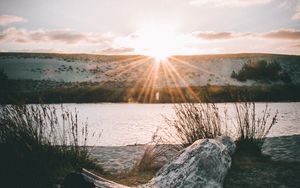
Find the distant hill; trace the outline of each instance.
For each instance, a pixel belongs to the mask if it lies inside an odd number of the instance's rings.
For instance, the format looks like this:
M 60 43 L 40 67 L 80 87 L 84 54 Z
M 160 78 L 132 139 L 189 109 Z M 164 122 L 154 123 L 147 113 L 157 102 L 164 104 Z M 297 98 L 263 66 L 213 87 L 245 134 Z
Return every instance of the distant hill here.
M 124 90 L 131 90 L 136 88 L 141 92 L 148 92 L 149 88 L 163 89 L 166 88 L 194 88 L 207 86 L 222 87 L 230 86 L 235 87 L 270 87 L 274 86 L 280 90 L 280 86 L 291 86 L 295 87 L 300 85 L 300 56 L 290 55 L 266 54 L 234 54 L 179 56 L 173 56 L 164 61 L 158 62 L 149 57 L 137 55 L 122 55 L 118 56 L 106 55 L 82 54 L 64 54 L 42 53 L 0 53 L 0 68 L 3 78 L 7 78 L 10 82 L 10 92 L 18 93 L 27 92 L 35 92 L 47 91 L 47 95 L 54 89 L 59 90 L 66 88 L 89 88 L 90 92 L 96 90 L 90 88 L 101 87 L 102 89 L 115 89 L 122 90 L 123 94 L 118 91 L 118 101 L 127 101 L 129 98 Z M 106 101 L 116 101 L 114 99 Z M 90 93 L 85 95 L 94 95 Z M 65 91 L 61 93 L 69 93 Z
M 45 80 L 63 82 L 97 82 L 101 84 L 119 87 L 132 87 L 137 84 L 142 85 L 146 84 L 148 77 L 157 76 L 154 85 L 157 87 L 171 87 L 175 85 L 186 86 L 203 86 L 208 84 L 213 85 L 239 85 L 272 84 L 285 84 L 280 79 L 261 82 L 261 80 L 249 79 L 242 82 L 232 77 L 232 72 L 239 72 L 246 63 L 254 63 L 264 61 L 268 63 L 276 61 L 281 67 L 281 71 L 289 75 L 293 84 L 300 84 L 300 56 L 268 54 L 236 54 L 214 55 L 176 56 L 170 58 L 168 63 L 162 62 L 157 70 L 155 61 L 144 56 L 111 56 L 84 54 L 64 54 L 30 53 L 0 53 L 0 67 L 7 75 L 9 79 L 20 79 Z

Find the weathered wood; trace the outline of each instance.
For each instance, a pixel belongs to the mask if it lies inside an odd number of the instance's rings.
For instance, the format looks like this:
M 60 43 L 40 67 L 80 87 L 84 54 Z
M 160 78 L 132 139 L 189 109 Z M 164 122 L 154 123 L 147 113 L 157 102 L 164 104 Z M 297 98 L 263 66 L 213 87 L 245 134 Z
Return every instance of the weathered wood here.
M 101 177 L 83 168 L 78 170 L 77 171 L 70 174 L 65 178 L 64 185 L 65 188 L 128 188 L 128 187 L 114 182 Z
M 198 140 L 188 147 L 183 150 L 180 155 L 168 163 L 159 171 L 155 177 L 146 184 L 138 186 L 140 188 L 166 188 L 164 187 L 177 188 L 193 187 L 202 188 L 223 188 L 223 181 L 231 164 L 231 156 L 235 150 L 235 145 L 231 138 L 227 137 L 220 137 L 216 139 L 204 139 Z M 129 187 L 116 183 L 96 175 L 83 168 L 78 171 L 70 174 L 66 177 L 64 182 L 65 188 L 129 188 Z

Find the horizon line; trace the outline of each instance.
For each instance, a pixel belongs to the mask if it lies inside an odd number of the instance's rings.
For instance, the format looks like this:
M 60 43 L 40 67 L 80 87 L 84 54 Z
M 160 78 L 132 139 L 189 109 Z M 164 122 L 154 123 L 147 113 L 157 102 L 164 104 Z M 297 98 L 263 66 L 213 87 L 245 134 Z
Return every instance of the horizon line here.
M 84 52 L 52 52 L 30 51 L 0 51 L 0 54 L 6 54 L 4 53 L 11 54 L 16 54 L 20 53 L 25 54 L 60 54 L 79 55 L 90 55 L 109 56 L 141 56 L 150 57 L 152 56 L 141 54 L 106 54 L 102 53 Z M 274 55 L 293 56 L 300 56 L 300 54 L 295 54 L 279 53 L 259 52 L 239 52 L 235 53 L 219 53 L 195 54 L 174 54 L 167 57 L 182 56 L 213 56 L 232 55 Z

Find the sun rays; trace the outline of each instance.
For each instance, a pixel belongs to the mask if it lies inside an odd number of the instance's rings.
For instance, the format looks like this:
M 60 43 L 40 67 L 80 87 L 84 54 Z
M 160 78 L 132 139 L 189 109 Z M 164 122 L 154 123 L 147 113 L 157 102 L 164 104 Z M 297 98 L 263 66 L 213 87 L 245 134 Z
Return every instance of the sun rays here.
M 133 49 L 135 53 L 140 54 L 146 55 L 154 58 L 157 62 L 161 62 L 165 60 L 172 55 L 178 53 L 178 49 L 182 49 L 184 41 L 182 39 L 181 35 L 176 31 L 176 27 L 172 26 L 172 24 L 168 23 L 148 23 L 138 27 L 135 33 L 129 36 L 125 42 L 126 45 Z
M 184 66 L 184 69 L 187 68 L 196 70 L 201 73 L 211 73 L 209 71 L 173 56 L 172 55 L 178 53 L 175 51 L 184 47 L 186 39 L 180 37 L 175 28 L 168 24 L 149 23 L 140 27 L 133 35 L 129 36 L 128 40 L 124 42 L 133 49 L 135 53 L 144 55 L 118 62 L 114 62 L 119 65 L 116 69 L 112 70 L 116 76 L 118 78 L 127 83 L 125 87 L 129 87 L 127 97 L 130 102 L 161 102 L 166 94 L 174 102 L 187 102 L 191 100 L 196 101 L 200 101 L 199 96 L 193 89 L 191 84 L 186 75 L 180 66 Z M 129 77 L 135 79 L 129 84 Z
M 225 76 L 217 74 L 218 71 L 202 66 L 206 63 L 195 64 L 195 62 L 187 60 L 178 56 L 174 56 L 174 54 L 181 54 L 185 50 L 185 54 L 189 54 L 187 43 L 185 43 L 191 39 L 181 35 L 174 25 L 167 23 L 163 24 L 157 23 L 147 23 L 139 27 L 138 27 L 135 33 L 128 36 L 127 40 L 121 41 L 120 46 L 125 45 L 134 50 L 134 53 L 143 55 L 123 60 L 124 61 L 116 62 L 119 66 L 115 70 L 111 70 L 112 73 L 128 87 L 131 88 L 128 94 L 129 101 L 150 102 L 162 101 L 165 95 L 172 99 L 172 102 L 180 101 L 185 102 L 192 100 L 195 101 L 200 101 L 199 94 L 194 91 L 195 86 L 199 86 L 198 80 L 201 75 L 209 75 L 210 77 L 214 77 L 220 80 L 229 80 Z M 195 80 L 189 79 L 189 73 L 194 73 L 198 72 L 198 78 Z
M 146 103 L 161 102 L 165 98 L 171 99 L 171 102 L 183 102 L 196 101 L 200 102 L 199 93 L 196 92 L 193 85 L 186 74 L 186 70 L 191 70 L 196 71 L 200 74 L 214 74 L 214 73 L 202 67 L 189 62 L 177 57 L 172 56 L 160 61 L 156 60 L 156 58 L 147 56 L 134 56 L 118 61 L 111 62 L 117 65 L 116 67 L 108 72 L 114 75 L 115 81 L 125 83 L 123 84 L 115 84 L 123 87 L 128 88 L 126 97 L 129 102 L 141 102 Z

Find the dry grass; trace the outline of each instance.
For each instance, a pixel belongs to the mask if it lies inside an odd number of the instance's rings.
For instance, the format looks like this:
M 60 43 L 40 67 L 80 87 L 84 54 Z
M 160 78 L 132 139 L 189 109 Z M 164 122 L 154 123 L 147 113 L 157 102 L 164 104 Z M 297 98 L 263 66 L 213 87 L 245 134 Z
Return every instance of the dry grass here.
M 222 129 L 227 127 L 225 123 L 220 115 L 219 110 L 214 103 L 184 103 L 180 104 L 176 104 L 174 107 L 175 111 L 175 119 L 165 118 L 168 126 L 175 131 L 170 131 L 166 132 L 167 137 L 174 140 L 177 143 L 184 148 L 190 145 L 199 139 L 208 138 L 215 138 L 221 135 L 224 130 Z M 225 118 L 226 116 L 226 110 L 225 113 Z
M 150 144 L 145 146 L 145 151 L 141 159 L 137 161 L 133 167 L 130 171 L 125 171 L 121 173 L 114 175 L 108 174 L 104 177 L 115 182 L 125 185 L 130 186 L 135 186 L 147 183 L 148 181 L 154 177 L 157 171 L 161 168 L 163 164 L 160 160 L 164 155 L 165 154 L 164 152 L 160 152 L 159 146 L 155 145 L 150 145 Z
M 168 157 L 169 157 L 167 154 L 171 147 L 168 147 L 171 145 L 162 144 L 162 138 L 158 136 L 157 135 L 157 131 L 153 136 L 151 142 L 150 142 L 146 145 L 145 146 L 145 150 L 140 160 L 138 160 L 130 171 L 121 173 L 115 176 L 106 177 L 109 179 L 125 185 L 131 186 L 135 186 L 146 183 L 155 176 L 156 172 L 168 161 Z
M 146 145 L 146 148 L 141 160 L 138 161 L 132 170 L 138 172 L 138 173 L 148 171 L 158 171 L 165 163 L 168 159 L 168 158 L 167 154 L 170 149 L 170 145 L 164 144 L 162 138 L 158 136 L 156 131 L 153 136 L 151 142 Z
M 256 151 L 260 152 L 262 146 L 264 142 L 267 135 L 271 129 L 277 122 L 278 111 L 271 117 L 271 110 L 266 103 L 266 105 L 262 112 L 258 115 L 256 111 L 256 107 L 254 102 L 246 102 L 242 103 L 235 103 L 236 116 L 235 121 L 236 119 L 236 124 L 238 135 L 238 137 L 236 141 L 238 150 L 252 151 Z

